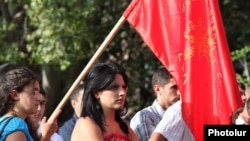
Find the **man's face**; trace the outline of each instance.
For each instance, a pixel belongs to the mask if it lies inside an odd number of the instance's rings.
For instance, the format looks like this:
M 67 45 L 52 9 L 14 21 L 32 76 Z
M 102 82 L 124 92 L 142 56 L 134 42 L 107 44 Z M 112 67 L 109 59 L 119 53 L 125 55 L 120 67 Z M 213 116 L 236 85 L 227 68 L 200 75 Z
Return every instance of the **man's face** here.
M 159 86 L 159 85 L 154 87 L 156 92 L 157 92 L 157 100 L 161 106 L 165 109 L 166 109 L 170 106 L 174 104 L 176 102 L 180 100 L 180 92 L 177 85 L 176 81 L 172 78 L 168 83 L 163 86 Z
M 35 116 L 38 120 L 39 121 L 41 119 L 44 114 L 45 108 L 46 100 L 44 95 L 40 94 L 38 100 L 39 104 L 38 109 L 35 115 Z
M 38 103 L 38 107 L 36 112 L 35 114 L 29 115 L 29 119 L 31 123 L 32 121 L 32 126 L 36 128 L 38 128 L 38 124 L 44 114 L 46 101 L 44 95 L 40 94 L 39 95 L 37 99 Z

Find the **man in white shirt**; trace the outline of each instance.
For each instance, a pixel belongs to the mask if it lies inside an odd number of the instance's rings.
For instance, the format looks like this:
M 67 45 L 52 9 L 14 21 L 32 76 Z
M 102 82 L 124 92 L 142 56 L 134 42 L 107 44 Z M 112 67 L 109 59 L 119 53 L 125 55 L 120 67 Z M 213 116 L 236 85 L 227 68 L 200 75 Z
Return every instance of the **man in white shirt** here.
M 162 120 L 159 123 L 155 129 L 149 140 L 150 141 L 193 141 L 195 140 L 193 135 L 190 130 L 187 126 L 185 122 L 182 117 L 181 105 L 181 101 L 178 101 L 167 109 L 164 115 Z
M 180 100 L 180 92 L 179 90 L 176 82 L 172 76 L 168 71 L 168 70 L 163 67 L 155 71 L 152 78 L 152 86 L 155 93 L 156 97 L 152 105 L 149 106 L 137 112 L 131 120 L 130 122 L 130 126 L 135 132 L 141 141 L 148 141 L 149 138 L 157 125 L 162 119 L 163 116 L 166 109 L 176 102 Z

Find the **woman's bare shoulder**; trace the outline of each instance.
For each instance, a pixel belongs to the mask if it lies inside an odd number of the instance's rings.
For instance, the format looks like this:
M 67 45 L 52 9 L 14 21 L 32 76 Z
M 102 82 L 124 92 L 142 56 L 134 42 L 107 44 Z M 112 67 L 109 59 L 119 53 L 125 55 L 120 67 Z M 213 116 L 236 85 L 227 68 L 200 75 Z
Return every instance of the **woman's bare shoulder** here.
M 94 121 L 89 117 L 82 117 L 78 118 L 78 119 L 76 123 L 80 123 L 79 124 L 83 123 L 88 124 L 88 123 L 91 124 L 93 123 L 94 125 Z
M 95 121 L 88 117 L 80 117 L 77 121 L 75 125 L 77 128 L 79 126 L 80 129 L 85 129 L 89 130 L 94 129 L 99 129 L 98 125 L 94 122 Z
M 73 130 L 72 136 L 71 140 L 78 140 L 76 141 L 86 138 L 88 138 L 94 141 L 97 140 L 103 139 L 103 136 L 100 128 L 99 127 L 91 118 L 87 117 L 80 117 L 77 121 Z

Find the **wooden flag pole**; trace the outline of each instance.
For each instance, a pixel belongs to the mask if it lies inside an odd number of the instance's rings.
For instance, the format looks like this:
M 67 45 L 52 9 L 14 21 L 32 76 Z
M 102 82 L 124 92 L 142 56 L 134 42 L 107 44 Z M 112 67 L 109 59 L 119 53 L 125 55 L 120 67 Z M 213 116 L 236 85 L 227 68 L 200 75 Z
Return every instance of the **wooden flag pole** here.
M 76 88 L 85 77 L 91 68 L 101 55 L 112 40 L 115 36 L 116 34 L 125 22 L 127 20 L 122 16 L 118 21 L 106 38 L 95 53 L 83 70 L 74 82 L 63 98 L 60 102 L 56 108 L 53 112 L 48 120 L 49 121 L 53 121 L 58 117 L 57 112 L 62 110 L 66 104 L 70 96 Z

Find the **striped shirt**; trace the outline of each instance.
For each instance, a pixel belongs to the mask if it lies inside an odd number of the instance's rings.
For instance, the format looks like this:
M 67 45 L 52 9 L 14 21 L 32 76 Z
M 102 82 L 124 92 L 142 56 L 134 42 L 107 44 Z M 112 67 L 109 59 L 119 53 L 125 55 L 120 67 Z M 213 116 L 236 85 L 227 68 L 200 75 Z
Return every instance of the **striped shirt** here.
M 136 113 L 132 119 L 131 119 L 130 123 L 130 127 L 132 128 L 139 138 L 140 141 L 148 141 L 149 138 L 153 132 L 155 128 L 162 118 L 164 114 L 165 110 L 160 106 L 156 100 L 155 100 L 152 105 L 147 107 Z
M 195 140 L 191 132 L 184 121 L 182 117 L 181 108 L 181 101 L 178 101 L 167 109 L 164 115 L 162 120 L 159 123 L 154 131 L 155 132 L 162 134 L 168 141 L 193 141 Z

